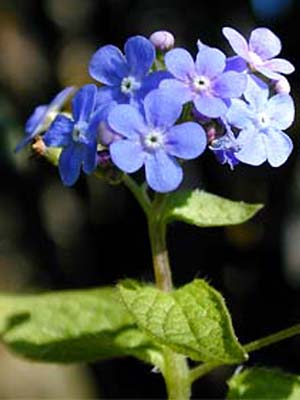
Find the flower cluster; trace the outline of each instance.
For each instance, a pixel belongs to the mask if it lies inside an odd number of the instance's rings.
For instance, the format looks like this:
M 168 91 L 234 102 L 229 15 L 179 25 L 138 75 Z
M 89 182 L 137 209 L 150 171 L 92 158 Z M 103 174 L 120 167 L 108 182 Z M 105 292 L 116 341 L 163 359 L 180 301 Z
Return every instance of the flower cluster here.
M 292 141 L 283 131 L 291 125 L 294 119 L 294 103 L 289 93 L 290 89 L 288 81 L 282 74 L 291 74 L 294 69 L 291 63 L 281 58 L 274 58 L 281 52 L 281 42 L 268 28 L 258 28 L 252 31 L 249 42 L 237 31 L 228 27 L 223 29 L 223 33 L 236 55 L 228 57 L 220 50 L 197 41 L 198 51 L 195 58 L 184 48 L 174 48 L 174 37 L 167 31 L 156 32 L 148 39 L 141 36 L 130 37 L 125 44 L 124 52 L 112 45 L 101 46 L 92 57 L 89 66 L 89 74 L 102 85 L 87 84 L 76 92 L 72 100 L 72 113 L 61 112 L 68 98 L 75 92 L 74 88 L 66 88 L 47 106 L 39 106 L 27 122 L 25 139 L 16 147 L 18 151 L 41 133 L 45 148 L 57 147 L 61 149 L 58 162 L 61 179 L 65 185 L 73 185 L 79 177 L 81 167 L 87 175 L 102 167 L 101 156 L 104 152 L 112 165 L 124 173 L 134 173 L 144 166 L 146 181 L 150 188 L 158 192 L 168 192 L 176 189 L 182 181 L 184 160 L 196 159 L 208 147 L 222 164 L 228 164 L 232 168 L 240 162 L 256 166 L 268 161 L 272 167 L 278 167 L 286 161 L 293 148 Z

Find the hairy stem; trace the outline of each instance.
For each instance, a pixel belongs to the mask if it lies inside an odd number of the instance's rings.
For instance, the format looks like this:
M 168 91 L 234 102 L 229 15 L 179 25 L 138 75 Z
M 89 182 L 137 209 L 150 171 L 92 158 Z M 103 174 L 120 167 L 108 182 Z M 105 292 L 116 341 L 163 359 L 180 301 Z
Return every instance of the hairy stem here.
M 255 351 L 272 344 L 289 338 L 296 335 L 300 334 L 300 325 L 296 325 L 289 328 L 280 331 L 276 333 L 254 341 L 247 344 L 243 346 L 246 352 L 250 352 Z
M 166 240 L 166 224 L 162 217 L 163 210 L 166 198 L 166 195 L 159 195 L 157 194 L 153 202 L 151 211 L 148 215 L 148 224 L 151 246 L 154 272 L 156 285 L 158 289 L 167 292 L 171 292 L 173 285 Z M 169 400 L 189 400 L 191 393 L 191 384 L 189 374 L 189 368 L 187 362 L 186 357 L 173 351 L 169 347 L 164 347 L 164 367 L 162 372 L 164 377 Z
M 152 202 L 150 200 L 143 186 L 139 186 L 132 178 L 124 173 L 123 180 L 124 184 L 128 187 L 139 203 L 144 211 L 147 218 L 151 248 L 156 287 L 164 292 L 170 292 L 173 286 L 166 241 L 166 224 L 162 216 L 165 202 L 167 195 L 161 195 L 157 194 Z M 177 353 L 165 346 L 163 350 L 164 358 L 164 364 L 162 368 L 162 373 L 164 377 L 169 400 L 186 400 L 190 399 L 191 391 L 191 384 L 189 368 L 185 356 Z
M 164 350 L 164 356 L 165 364 L 164 368 L 163 373 L 165 379 L 168 396 L 168 400 L 186 400 L 190 399 L 191 391 L 191 384 L 190 380 L 188 364 L 187 365 L 186 357 L 180 354 L 176 353 L 169 348 L 166 347 Z
M 161 290 L 168 292 L 172 290 L 172 278 L 166 242 L 166 227 L 164 223 L 160 221 L 159 217 L 154 214 L 148 221 L 149 233 L 151 245 L 153 264 L 156 286 Z

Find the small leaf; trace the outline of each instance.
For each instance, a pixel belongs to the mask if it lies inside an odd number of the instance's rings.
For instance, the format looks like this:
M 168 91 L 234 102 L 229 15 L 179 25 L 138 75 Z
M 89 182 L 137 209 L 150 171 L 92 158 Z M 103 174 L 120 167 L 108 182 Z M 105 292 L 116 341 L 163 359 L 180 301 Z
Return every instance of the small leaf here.
M 138 329 L 132 318 L 124 306 L 116 289 L 110 287 L 97 289 L 57 292 L 33 295 L 0 295 L 0 331 L 2 341 L 6 344 L 15 352 L 32 359 L 51 362 L 75 362 L 90 361 L 128 355 L 132 355 L 143 360 L 159 366 L 162 359 L 158 347 L 154 345 L 150 338 Z
M 271 400 L 275 399 L 286 400 L 300 400 L 300 376 L 284 373 L 279 370 L 263 368 L 249 368 L 233 376 L 228 382 L 229 390 L 227 397 L 228 400 L 257 400 L 266 399 Z
M 256 214 L 263 206 L 262 204 L 248 204 L 248 203 L 232 201 L 203 191 L 195 190 L 194 191 L 176 192 L 169 195 L 164 211 L 164 217 L 165 221 L 170 222 L 174 220 L 177 220 L 201 227 L 213 227 L 239 224 L 248 220 Z
M 153 287 L 142 287 L 131 281 L 126 281 L 119 285 L 120 291 L 125 304 L 134 317 L 140 328 L 150 335 L 157 341 L 168 346 L 178 352 L 187 355 L 192 359 L 198 361 L 226 364 L 238 363 L 246 360 L 247 356 L 235 337 L 230 317 L 222 297 L 219 293 L 202 280 L 194 280 L 193 282 L 175 291 L 169 293 L 163 292 Z

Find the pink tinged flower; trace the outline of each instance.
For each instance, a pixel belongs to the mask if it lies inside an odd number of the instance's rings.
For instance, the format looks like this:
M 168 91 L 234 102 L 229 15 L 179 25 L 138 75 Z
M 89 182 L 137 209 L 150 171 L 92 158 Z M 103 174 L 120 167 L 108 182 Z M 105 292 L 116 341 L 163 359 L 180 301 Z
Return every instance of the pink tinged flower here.
M 276 93 L 287 94 L 289 94 L 291 90 L 290 84 L 289 83 L 287 79 L 283 76 L 278 80 L 274 81 L 273 82 L 273 86 Z
M 281 51 L 281 43 L 279 38 L 270 30 L 266 28 L 258 28 L 252 31 L 250 35 L 249 44 L 246 40 L 239 32 L 234 29 L 226 26 L 222 31 L 234 51 L 239 57 L 232 60 L 231 69 L 235 70 L 235 64 L 238 64 L 238 59 L 240 58 L 248 63 L 249 71 L 258 72 L 271 79 L 279 80 L 281 78 L 281 74 L 289 74 L 294 72 L 294 66 L 287 60 L 280 58 L 275 58 Z
M 232 71 L 224 72 L 226 65 L 226 57 L 220 50 L 204 45 L 198 45 L 199 49 L 195 62 L 189 52 L 180 48 L 169 51 L 165 57 L 165 62 L 168 70 L 173 76 L 173 78 L 161 81 L 160 87 L 168 91 L 171 96 L 180 100 L 182 104 L 192 101 L 198 112 L 207 117 L 216 118 L 225 115 L 227 111 L 227 100 L 233 98 L 237 98 L 241 96 L 246 87 L 247 80 L 245 75 Z

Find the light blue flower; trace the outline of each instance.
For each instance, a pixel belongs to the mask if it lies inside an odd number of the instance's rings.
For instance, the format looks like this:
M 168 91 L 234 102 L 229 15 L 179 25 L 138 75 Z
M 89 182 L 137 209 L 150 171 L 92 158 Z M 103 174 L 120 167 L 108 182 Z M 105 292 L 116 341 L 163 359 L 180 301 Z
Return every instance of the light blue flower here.
M 198 157 L 205 149 L 207 142 L 205 131 L 199 124 L 192 122 L 187 122 L 175 125 L 182 112 L 182 107 L 179 101 L 162 90 L 154 90 L 145 97 L 144 104 L 142 111 L 130 105 L 117 105 L 110 113 L 108 117 L 108 123 L 111 129 L 121 135 L 121 139 L 115 141 L 109 146 L 112 160 L 116 166 L 125 172 L 132 173 L 138 170 L 144 165 L 146 174 L 146 181 L 152 189 L 158 192 L 168 192 L 176 189 L 182 181 L 183 175 L 182 167 L 176 158 L 185 159 L 192 159 Z
M 192 101 L 197 111 L 205 116 L 213 118 L 217 118 L 226 114 L 228 108 L 227 103 L 228 99 L 240 97 L 245 90 L 247 80 L 245 75 L 232 71 L 224 72 L 226 65 L 226 57 L 220 50 L 204 45 L 198 40 L 198 52 L 195 63 L 189 52 L 184 49 L 179 48 L 169 51 L 165 56 L 165 61 L 168 71 L 173 75 L 173 79 L 166 79 L 161 82 L 160 87 L 167 91 L 174 97 L 178 98 L 183 104 Z
M 295 112 L 293 100 L 289 94 L 277 94 L 269 99 L 269 90 L 267 85 L 257 78 L 249 76 L 248 81 L 247 89 L 244 94 L 246 101 L 238 99 L 232 100 L 231 106 L 226 118 L 230 125 L 241 130 L 237 138 L 237 144 L 241 147 L 239 151 L 235 153 L 235 157 L 242 162 L 252 165 L 259 165 L 267 161 L 275 168 L 285 163 L 293 148 L 293 144 L 289 136 L 282 131 L 286 129 L 293 123 Z

